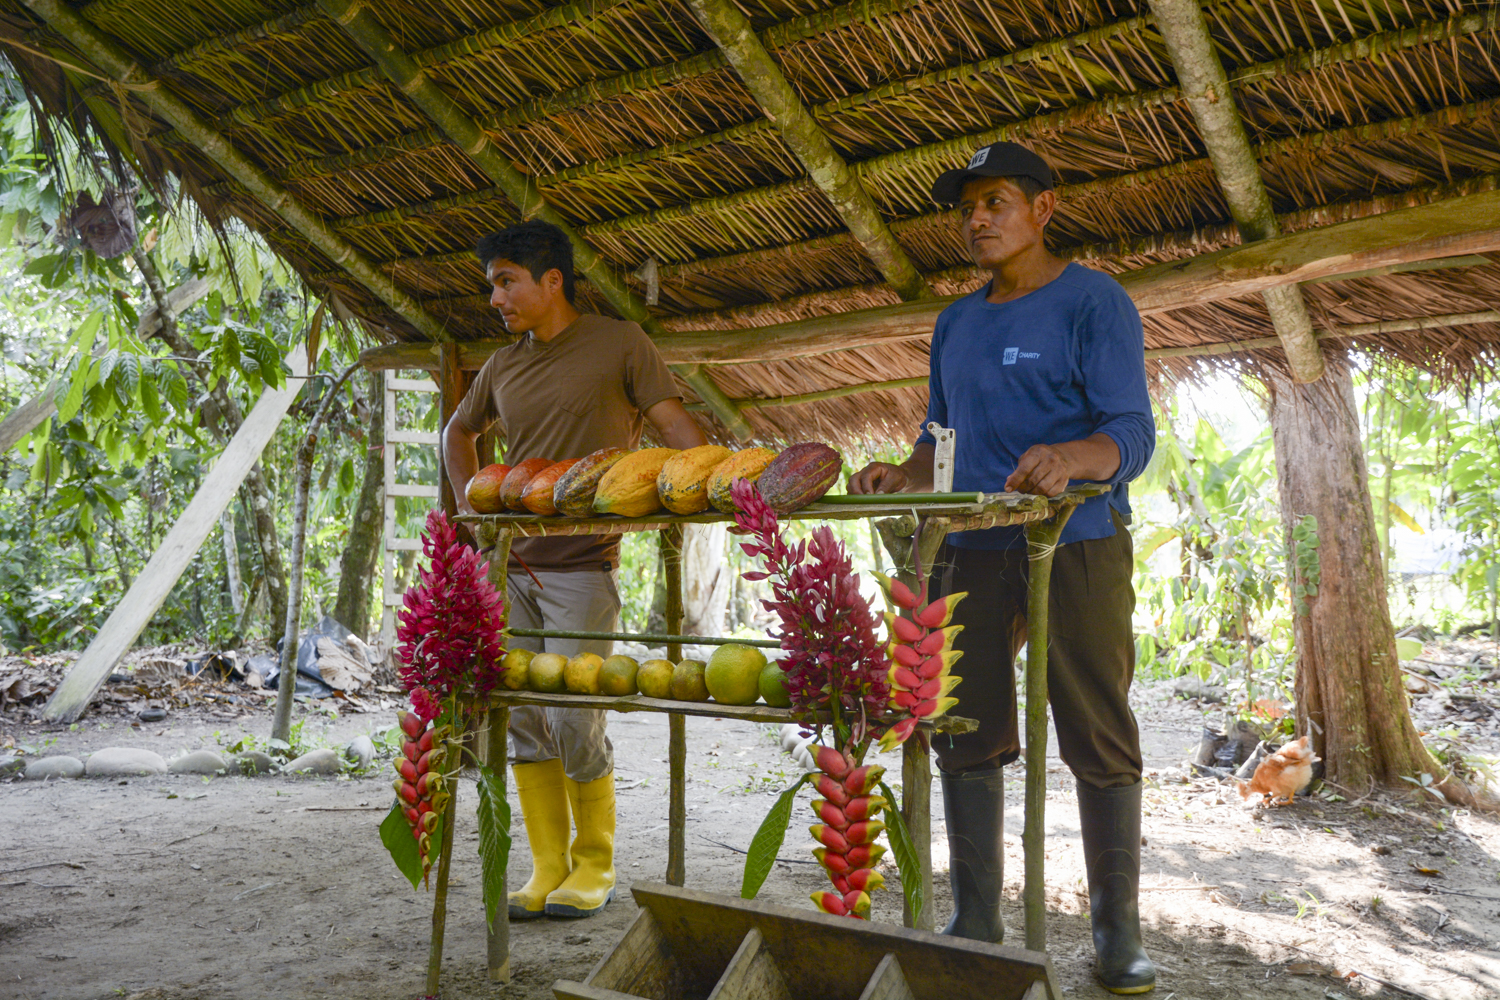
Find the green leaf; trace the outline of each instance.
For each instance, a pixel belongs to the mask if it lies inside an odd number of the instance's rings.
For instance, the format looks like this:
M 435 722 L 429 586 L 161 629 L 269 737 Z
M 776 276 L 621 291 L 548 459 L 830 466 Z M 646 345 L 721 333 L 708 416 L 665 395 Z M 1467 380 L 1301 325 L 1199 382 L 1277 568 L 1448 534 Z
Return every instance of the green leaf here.
M 905 826 L 895 795 L 886 783 L 882 782 L 879 787 L 890 805 L 884 810 L 887 836 L 901 876 L 903 893 L 915 924 L 924 904 L 921 868 L 909 832 Z
M 189 401 L 189 392 L 187 384 L 180 372 L 174 366 L 164 365 L 159 376 L 161 395 L 180 413 L 186 414 Z
M 487 923 L 492 927 L 500 905 L 504 904 L 505 875 L 512 841 L 509 833 L 511 818 L 503 777 L 486 765 L 480 765 L 478 782 L 478 814 L 479 852 L 482 862 L 482 890 Z
M 742 898 L 753 899 L 769 874 L 783 843 L 793 807 L 796 792 L 809 780 L 810 775 L 804 774 L 797 782 L 781 793 L 753 837 L 747 852 L 741 891 Z
M 93 367 L 91 359 L 83 355 L 78 361 L 67 390 L 57 402 L 58 418 L 60 423 L 66 423 L 73 419 L 81 408 L 85 392 L 89 385 Z
M 142 378 L 139 385 L 142 404 L 147 415 L 153 423 L 159 424 L 165 421 L 165 412 L 162 407 L 156 380 L 150 378 Z
M 413 889 L 417 888 L 422 878 L 422 868 L 416 840 L 412 836 L 411 829 L 398 800 L 379 827 L 380 838 L 399 870 L 411 882 Z

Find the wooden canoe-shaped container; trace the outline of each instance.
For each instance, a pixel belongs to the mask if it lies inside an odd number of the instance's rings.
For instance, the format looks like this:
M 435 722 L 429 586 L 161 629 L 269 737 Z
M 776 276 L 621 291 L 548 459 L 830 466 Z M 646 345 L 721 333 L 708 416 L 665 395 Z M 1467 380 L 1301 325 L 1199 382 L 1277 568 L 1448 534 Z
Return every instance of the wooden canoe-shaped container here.
M 559 981 L 552 987 L 558 1000 L 923 1000 L 1062 1000 L 1046 954 L 981 943 L 891 925 L 831 916 L 809 908 L 798 909 L 659 884 L 637 884 L 631 888 L 641 913 L 610 953 L 603 958 L 583 983 Z

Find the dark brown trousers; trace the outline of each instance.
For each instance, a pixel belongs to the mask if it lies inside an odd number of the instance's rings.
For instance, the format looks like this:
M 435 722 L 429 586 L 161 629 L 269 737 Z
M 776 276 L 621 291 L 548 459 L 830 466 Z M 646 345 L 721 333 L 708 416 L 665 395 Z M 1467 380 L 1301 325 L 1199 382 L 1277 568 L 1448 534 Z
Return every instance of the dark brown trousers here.
M 1136 663 L 1131 619 L 1135 604 L 1132 539 L 1116 514 L 1114 537 L 1059 545 L 1053 562 L 1049 611 L 1051 638 L 1048 659 L 1049 699 L 1062 758 L 1078 779 L 1100 788 L 1131 785 L 1141 780 L 1142 764 L 1137 723 L 1126 699 Z M 958 701 L 951 714 L 979 719 L 981 728 L 971 734 L 933 736 L 933 746 L 943 771 L 954 772 L 1006 765 L 1020 757 L 1015 659 L 1028 634 L 1026 617 L 1028 564 L 1025 549 L 981 550 L 945 546 L 933 580 L 936 595 L 967 591 L 952 620 L 964 626 L 954 645 L 964 654 L 952 669 L 963 679 L 953 692 Z

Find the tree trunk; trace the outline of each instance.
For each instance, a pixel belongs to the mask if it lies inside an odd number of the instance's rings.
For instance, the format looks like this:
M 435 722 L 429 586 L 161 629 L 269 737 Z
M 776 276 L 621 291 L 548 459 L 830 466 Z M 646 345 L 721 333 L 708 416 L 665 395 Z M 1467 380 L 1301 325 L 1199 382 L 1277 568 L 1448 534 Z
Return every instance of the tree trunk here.
M 1330 365 L 1322 380 L 1300 385 L 1278 376 L 1270 379 L 1270 411 L 1282 509 L 1289 552 L 1293 552 L 1292 528 L 1307 514 L 1317 519 L 1317 569 L 1298 573 L 1296 583 L 1315 585 L 1316 590 L 1295 610 L 1297 722 L 1325 762 L 1327 779 L 1362 793 L 1371 781 L 1391 785 L 1427 772 L 1437 784 L 1445 773 L 1421 743 L 1411 720 L 1399 669 L 1355 399 L 1347 367 Z
M 376 570 L 381 538 L 384 477 L 384 386 L 382 373 L 373 372 L 368 375 L 371 402 L 367 454 L 362 488 L 351 521 L 349 536 L 341 561 L 339 588 L 333 617 L 361 638 L 367 638 L 370 609 L 370 586 Z
M 723 524 L 685 524 L 683 563 L 684 634 L 693 635 L 716 636 L 723 634 L 729 594 L 729 571 L 724 558 L 728 527 Z

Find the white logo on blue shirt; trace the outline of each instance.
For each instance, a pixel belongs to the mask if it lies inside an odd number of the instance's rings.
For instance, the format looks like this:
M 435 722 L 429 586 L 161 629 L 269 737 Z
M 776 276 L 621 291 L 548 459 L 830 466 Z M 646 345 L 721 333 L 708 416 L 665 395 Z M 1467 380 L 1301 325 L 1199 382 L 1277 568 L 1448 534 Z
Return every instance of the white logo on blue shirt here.
M 1017 362 L 1018 348 L 1012 347 L 1004 348 L 1002 365 L 1013 365 Z

